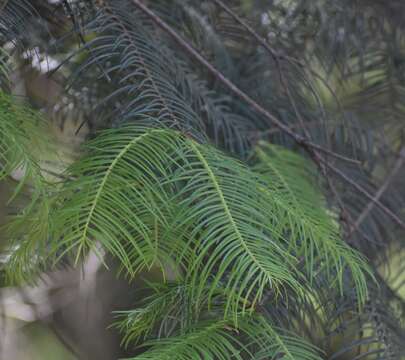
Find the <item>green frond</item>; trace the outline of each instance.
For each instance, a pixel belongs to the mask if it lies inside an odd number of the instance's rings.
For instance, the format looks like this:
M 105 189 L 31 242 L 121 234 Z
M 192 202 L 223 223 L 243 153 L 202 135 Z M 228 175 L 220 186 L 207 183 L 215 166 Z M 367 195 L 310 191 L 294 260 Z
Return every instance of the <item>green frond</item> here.
M 199 144 L 187 138 L 186 143 L 187 148 L 184 156 L 188 162 L 176 171 L 175 178 L 177 182 L 181 182 L 181 188 L 178 195 L 187 210 L 188 219 L 192 219 L 191 244 L 196 250 L 197 257 L 194 261 L 190 275 L 193 291 L 201 292 L 208 282 L 212 282 L 213 290 L 221 280 L 225 281 L 225 292 L 229 294 L 226 314 L 230 311 L 234 314 L 242 301 L 245 309 L 253 307 L 262 297 L 266 288 L 274 291 L 276 295 L 280 295 L 285 287 L 293 289 L 299 294 L 303 288 L 294 269 L 297 262 L 296 258 L 287 252 L 285 240 L 273 225 L 274 218 L 270 204 L 271 198 L 263 197 L 258 187 L 260 180 L 252 171 L 241 163 L 226 156 L 210 146 Z
M 317 181 L 310 163 L 299 155 L 276 145 L 261 142 L 255 151 L 257 162 L 254 169 L 267 180 L 266 187 L 260 188 L 264 192 L 270 192 L 274 212 L 279 221 L 274 224 L 280 234 L 288 234 L 290 250 L 298 257 L 306 259 L 305 266 L 310 278 L 313 279 L 317 271 L 325 271 L 328 276 L 332 275 L 332 281 L 337 281 L 339 287 L 343 293 L 343 279 L 346 268 L 350 271 L 358 293 L 359 302 L 363 305 L 367 298 L 367 288 L 365 274 L 371 272 L 362 256 L 344 242 L 337 222 L 334 217 L 332 212 L 328 211 L 320 189 L 315 185 Z
M 266 286 L 274 287 L 277 293 L 285 286 L 302 289 L 293 274 L 295 259 L 284 250 L 282 245 L 271 239 L 273 228 L 267 221 L 265 209 L 255 203 L 261 195 L 257 191 L 257 177 L 240 163 L 227 157 L 209 146 L 201 145 L 170 130 L 140 128 L 132 125 L 116 130 L 105 131 L 87 146 L 89 154 L 71 167 L 68 174 L 75 179 L 67 183 L 60 197 L 60 208 L 54 212 L 54 246 L 55 254 L 75 253 L 76 262 L 99 242 L 110 252 L 118 258 L 131 276 L 142 269 L 172 258 L 184 267 L 188 267 L 195 282 L 203 288 L 210 277 L 210 271 L 216 269 L 215 284 L 225 277 L 233 296 L 229 301 L 235 305 L 252 294 L 255 298 L 251 306 L 261 297 Z M 226 254 L 228 261 L 223 264 L 221 257 Z M 247 292 L 242 288 L 249 285 Z
M 236 332 L 232 333 L 232 329 L 226 321 L 211 321 L 204 323 L 204 322 L 184 335 L 146 342 L 144 346 L 152 346 L 152 348 L 141 355 L 131 358 L 134 360 L 147 360 L 151 359 L 158 360 L 173 360 L 226 359 L 235 359 L 242 360 L 241 354 L 243 347 L 235 338 Z
M 79 64 L 72 75 L 71 80 L 76 81 L 79 76 L 87 71 L 96 64 L 101 68 L 101 76 L 106 77 L 114 84 L 100 101 L 100 106 L 106 103 L 111 104 L 111 109 L 115 108 L 114 103 L 121 102 L 118 115 L 113 112 L 110 116 L 110 122 L 121 123 L 133 118 L 154 119 L 166 127 L 189 132 L 202 139 L 206 138 L 204 125 L 186 98 L 186 91 L 178 87 L 181 81 L 175 81 L 181 76 L 175 71 L 179 69 L 174 58 L 169 56 L 162 48 L 162 43 L 157 41 L 148 31 L 148 27 L 143 25 L 143 21 L 137 12 L 128 9 L 128 4 L 121 0 L 113 2 L 109 2 L 107 6 L 99 11 L 95 20 L 85 29 L 87 34 L 98 34 L 83 48 L 90 53 L 86 60 Z
M 170 336 L 176 329 L 182 333 L 195 319 L 196 312 L 192 312 L 192 304 L 188 297 L 189 293 L 189 285 L 181 283 L 168 283 L 164 284 L 154 283 L 148 283 L 146 290 L 152 291 L 152 294 L 145 296 L 135 309 L 125 311 L 117 312 L 117 321 L 113 324 L 123 335 L 122 343 L 126 348 L 131 344 L 137 344 L 139 341 L 148 339 L 152 334 L 156 334 L 159 338 Z
M 137 121 L 141 115 L 144 119 L 153 118 L 165 126 L 191 134 L 202 142 L 209 138 L 218 146 L 244 155 L 249 145 L 249 140 L 244 134 L 253 128 L 247 119 L 234 111 L 229 97 L 221 92 L 210 88 L 207 80 L 201 79 L 193 64 L 178 53 L 177 49 L 170 46 L 162 39 L 152 36 L 150 30 L 153 26 L 138 11 L 129 11 L 127 1 L 121 1 L 111 2 L 104 9 L 99 11 L 95 20 L 87 25 L 84 30 L 91 38 L 78 53 L 79 57 L 86 51 L 86 57 L 76 66 L 70 78 L 73 86 L 83 86 L 80 78 L 90 71 L 100 72 L 99 76 L 110 79 L 110 85 L 107 90 L 99 93 L 98 104 L 95 109 L 107 123 L 120 124 L 129 120 Z M 118 102 L 120 108 L 116 108 Z
M 253 333 L 255 333 L 255 326 L 263 332 L 263 338 L 264 346 L 254 355 L 253 359 L 260 360 L 279 357 L 283 359 L 290 360 L 302 359 L 303 360 L 321 360 L 322 358 L 319 354 L 320 350 L 295 334 L 273 326 L 265 319 L 262 317 L 258 316 L 248 320 L 253 326 Z
M 49 268 L 49 264 L 46 260 L 48 256 L 48 239 L 50 230 L 51 216 L 51 209 L 50 200 L 47 194 L 43 193 L 40 198 L 35 199 L 33 204 L 28 209 L 26 208 L 19 213 L 10 218 L 4 227 L 8 235 L 10 244 L 7 253 L 7 259 L 5 266 L 7 281 L 12 284 L 31 283 L 35 283 L 41 273 Z
M 199 313 L 193 310 L 193 301 L 190 297 L 189 285 L 181 283 L 171 284 L 149 284 L 149 288 L 153 291 L 152 295 L 144 297 L 141 303 L 135 309 L 118 313 L 119 317 L 116 325 L 124 337 L 123 342 L 127 347 L 131 344 L 138 344 L 139 340 L 146 340 L 145 347 L 152 346 L 152 350 L 145 353 L 146 358 L 153 356 L 178 356 L 172 355 L 171 351 L 178 351 L 191 359 L 205 358 L 201 352 L 194 353 L 187 343 L 191 336 L 202 338 L 201 347 L 211 349 L 211 345 L 204 345 L 210 338 L 205 339 L 206 331 L 234 332 L 232 344 L 233 348 L 228 354 L 224 350 L 222 354 L 224 359 L 233 358 L 240 355 L 242 358 L 265 359 L 284 355 L 286 359 L 319 359 L 318 349 L 296 335 L 273 325 L 270 320 L 256 314 L 245 316 L 241 315 L 237 328 L 232 319 L 224 319 L 223 309 L 224 297 L 223 288 L 219 286 L 214 303 L 209 312 Z M 209 301 L 208 297 L 210 289 L 208 285 L 204 291 L 205 297 L 200 308 L 206 307 Z M 168 345 L 173 345 L 178 342 L 179 347 L 175 350 Z M 205 325 L 213 323 L 214 327 L 207 329 Z M 147 340 L 154 336 L 154 341 Z
M 5 229 L 10 238 L 9 252 L 10 256 L 6 266 L 12 279 L 25 279 L 23 274 L 32 276 L 31 270 L 35 259 L 45 252 L 45 242 L 48 235 L 49 217 L 49 186 L 42 173 L 40 165 L 41 154 L 45 153 L 48 149 L 49 142 L 46 142 L 46 129 L 40 114 L 11 96 L 0 92 L 0 181 L 12 176 L 17 182 L 9 203 L 13 201 L 23 190 L 29 194 L 28 204 L 23 207 L 17 214 L 13 215 L 5 225 Z
M 133 276 L 141 270 L 159 264 L 161 252 L 166 258 L 170 252 L 170 239 L 175 247 L 176 227 L 170 228 L 171 211 L 176 207 L 169 202 L 169 197 L 162 185 L 162 178 L 167 179 L 171 156 L 177 149 L 179 141 L 177 134 L 166 130 L 126 126 L 119 129 L 105 131 L 87 145 L 87 155 L 68 169 L 68 174 L 73 179 L 67 182 L 59 197 L 59 205 L 53 216 L 54 224 L 52 235 L 54 239 L 53 248 L 54 254 L 60 258 L 66 253 L 74 254 L 75 264 L 87 254 L 90 249 L 97 251 L 97 242 L 119 259 L 129 275 Z
M 300 359 L 307 360 L 320 360 L 319 351 L 312 345 L 292 334 L 287 334 L 272 326 L 259 316 L 242 318 L 239 326 L 235 328 L 230 321 L 202 321 L 197 325 L 188 330 L 185 334 L 174 337 L 158 339 L 146 342 L 145 346 L 152 347 L 141 355 L 132 358 L 137 360 L 156 359 L 185 359 L 189 360 L 210 359 L 237 359 L 242 360 L 248 358 L 261 360 L 280 357 L 290 360 Z
M 130 310 L 117 312 L 117 321 L 113 324 L 123 335 L 123 343 L 126 348 L 131 344 L 137 344 L 141 341 L 153 338 L 163 338 L 171 336 L 175 333 L 180 334 L 186 333 L 188 329 L 196 324 L 202 319 L 224 319 L 223 307 L 226 302 L 226 294 L 220 283 L 212 296 L 212 285 L 207 283 L 199 299 L 200 308 L 195 309 L 195 298 L 192 298 L 191 285 L 186 282 L 179 282 L 157 283 L 146 282 L 146 287 L 141 290 L 147 294 L 136 304 L 135 308 Z
M 404 0 L 291 0 L 271 1 L 249 0 L 103 0 L 42 1 L 38 0 L 0 0 L 0 89 L 22 89 L 36 107 L 41 106 L 54 119 L 88 125 L 92 140 L 83 147 L 83 155 L 60 178 L 59 184 L 45 182 L 47 165 L 42 157 L 45 130 L 38 114 L 12 96 L 0 92 L 0 179 L 16 186 L 10 200 L 14 213 L 5 227 L 10 241 L 0 259 L 12 281 L 30 281 L 60 261 L 78 266 L 90 252 L 99 254 L 106 263 L 113 257 L 114 271 L 129 278 L 133 290 L 144 270 L 163 273 L 161 284 L 146 283 L 131 311 L 120 312 L 114 325 L 122 334 L 125 350 L 140 353 L 139 359 L 291 359 L 319 360 L 319 351 L 307 342 L 322 346 L 325 358 L 396 359 L 402 357 L 404 332 L 403 266 L 398 257 L 384 251 L 402 240 L 404 204 L 404 143 L 405 37 Z M 312 158 L 318 170 L 297 153 L 302 150 L 314 155 L 305 144 L 306 138 L 324 150 Z M 323 175 L 322 182 L 333 190 L 323 196 L 316 175 Z M 274 128 L 266 111 L 285 125 L 285 129 Z M 48 97 L 50 76 L 58 89 Z M 302 142 L 290 140 L 291 132 L 304 138 Z M 40 68 L 52 61 L 54 72 Z M 319 171 L 324 164 L 337 171 Z M 383 262 L 391 271 L 379 273 Z M 220 149 L 236 154 L 242 163 Z M 368 264 L 376 269 L 376 282 Z M 340 156 L 329 158 L 328 150 Z
M 207 144 L 202 145 L 172 130 L 127 125 L 119 129 L 105 131 L 87 145 L 87 155 L 68 170 L 69 179 L 58 197 L 58 203 L 52 217 L 51 246 L 53 256 L 60 258 L 67 254 L 74 257 L 76 264 L 91 249 L 97 252 L 97 242 L 119 259 L 127 274 L 132 277 L 140 271 L 158 265 L 164 270 L 164 264 L 177 264 L 188 280 L 196 308 L 206 287 L 210 286 L 209 297 L 213 295 L 221 282 L 226 294 L 225 314 L 237 316 L 242 303 L 242 313 L 252 310 L 269 290 L 277 298 L 290 289 L 299 297 L 309 285 L 298 267 L 298 257 L 306 256 L 309 262 L 308 269 L 320 271 L 325 267 L 337 276 L 331 279 L 341 285 L 346 266 L 350 268 L 359 294 L 360 302 L 364 301 L 366 290 L 363 272 L 365 267 L 360 258 L 340 241 L 337 226 L 323 208 L 318 194 L 310 186 L 301 201 L 296 198 L 300 192 L 283 184 L 279 174 L 257 174 L 240 162 L 229 157 Z M 309 199 L 312 195 L 318 207 L 314 210 Z M 303 213 L 308 207 L 309 213 Z
M 43 142 L 44 124 L 39 114 L 6 93 L 0 91 L 0 180 L 12 175 L 19 179 L 19 185 L 16 190 L 15 195 L 25 185 L 30 181 L 38 182 L 41 178 L 39 164 L 39 155 L 45 148 Z

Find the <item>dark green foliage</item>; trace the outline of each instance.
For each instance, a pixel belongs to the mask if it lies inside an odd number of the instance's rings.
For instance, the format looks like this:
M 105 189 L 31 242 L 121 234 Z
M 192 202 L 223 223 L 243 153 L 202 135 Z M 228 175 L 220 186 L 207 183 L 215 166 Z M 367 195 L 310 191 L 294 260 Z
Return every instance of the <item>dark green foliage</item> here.
M 9 223 L 14 249 L 6 268 L 14 281 L 32 281 L 37 273 L 63 261 L 77 267 L 93 250 L 102 260 L 105 252 L 119 261 L 118 273 L 132 281 L 143 272 L 157 267 L 165 276 L 174 271 L 176 282 L 147 283 L 144 297 L 131 310 L 120 312 L 114 325 L 121 330 L 125 348 L 138 347 L 144 352 L 133 359 L 400 359 L 403 352 L 404 312 L 403 285 L 395 289 L 378 270 L 391 259 L 379 255 L 404 236 L 404 189 L 399 179 L 404 176 L 403 61 L 403 25 L 396 14 L 405 10 L 403 2 L 309 0 L 301 1 L 141 1 L 159 18 L 149 17 L 136 0 L 76 1 L 53 5 L 46 2 L 5 1 L 0 22 L 0 79 L 3 89 L 13 89 L 8 80 L 11 55 L 28 60 L 20 52 L 35 50 L 62 61 L 52 75 L 66 87 L 57 109 L 80 111 L 91 128 L 90 139 L 83 148 L 83 155 L 66 170 L 58 184 L 45 183 L 39 161 L 31 156 L 31 140 L 35 138 L 37 115 L 2 93 L 0 100 L 0 134 L 1 178 L 8 176 L 19 167 L 26 169 L 23 181 L 35 189 L 31 205 Z M 158 24 L 166 24 L 210 63 L 206 65 Z M 263 36 L 266 46 L 256 41 Z

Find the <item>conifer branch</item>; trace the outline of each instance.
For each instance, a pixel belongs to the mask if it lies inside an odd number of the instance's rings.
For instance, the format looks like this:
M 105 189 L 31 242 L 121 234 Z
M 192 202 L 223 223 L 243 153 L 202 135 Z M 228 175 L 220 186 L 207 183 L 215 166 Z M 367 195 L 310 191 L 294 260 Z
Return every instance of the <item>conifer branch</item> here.
M 149 17 L 153 22 L 171 36 L 176 42 L 180 46 L 191 55 L 225 86 L 238 97 L 250 105 L 254 109 L 296 142 L 300 146 L 304 149 L 311 155 L 315 149 L 338 159 L 350 162 L 358 163 L 358 161 L 354 161 L 327 149 L 308 140 L 304 137 L 296 133 L 281 121 L 261 106 L 232 82 L 228 79 L 200 54 L 163 20 L 139 0 L 131 0 L 133 4 Z M 394 213 L 371 195 L 368 191 L 351 179 L 339 169 L 326 160 L 322 159 L 322 163 L 334 173 L 356 189 L 374 203 L 397 223 L 401 228 L 405 229 L 405 223 Z
M 217 79 L 236 96 L 247 103 L 260 114 L 291 138 L 300 146 L 306 148 L 312 148 L 338 159 L 352 163 L 358 163 L 358 161 L 343 156 L 312 142 L 304 137 L 298 134 L 292 130 L 280 120 L 265 109 L 220 72 L 186 41 L 168 24 L 139 0 L 131 0 L 134 4 L 137 7 L 151 19 L 158 26 L 170 35 L 176 42 L 180 46 L 202 65 Z

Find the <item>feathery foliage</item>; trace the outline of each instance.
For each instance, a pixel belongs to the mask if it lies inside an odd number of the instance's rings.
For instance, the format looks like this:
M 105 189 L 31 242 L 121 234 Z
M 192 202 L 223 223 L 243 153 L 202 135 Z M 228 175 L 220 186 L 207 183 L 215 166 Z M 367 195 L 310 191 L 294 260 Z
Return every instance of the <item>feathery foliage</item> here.
M 5 226 L 6 231 L 10 234 L 10 238 L 13 240 L 9 246 L 11 255 L 8 261 L 10 266 L 13 270 L 11 274 L 13 278 L 22 278 L 27 279 L 26 275 L 34 270 L 31 266 L 35 257 L 45 251 L 45 241 L 48 235 L 49 198 L 49 187 L 40 168 L 40 155 L 49 149 L 44 133 L 46 128 L 41 116 L 27 105 L 0 91 L 0 139 L 1 159 L 0 182 L 11 177 L 18 181 L 8 204 L 12 202 L 24 191 L 30 193 L 30 199 L 22 210 L 10 217 L 10 221 Z M 32 273 L 27 277 L 32 279 Z
M 137 354 L 133 359 L 319 359 L 401 359 L 404 305 L 401 289 L 378 271 L 391 259 L 379 255 L 384 246 L 391 246 L 404 236 L 405 195 L 400 180 L 404 173 L 403 71 L 404 28 L 396 15 L 405 9 L 402 2 L 311 0 L 245 1 L 81 0 L 54 2 L 8 0 L 0 8 L 0 86 L 12 94 L 0 93 L 0 136 L 1 180 L 21 169 L 22 176 L 15 195 L 27 184 L 34 189 L 31 202 L 8 226 L 15 250 L 7 263 L 12 280 L 30 281 L 43 271 L 63 262 L 78 267 L 92 251 L 104 262 L 109 255 L 119 262 L 117 272 L 131 282 L 156 267 L 163 275 L 162 284 L 148 283 L 133 309 L 121 311 L 115 325 L 122 333 L 122 346 Z M 63 86 L 58 100 L 39 103 L 31 99 L 33 107 L 45 107 L 50 116 L 79 117 L 78 131 L 88 122 L 91 139 L 82 147 L 82 155 L 60 176 L 60 182 L 50 187 L 43 179 L 41 164 L 32 148 L 43 142 L 37 113 L 13 99 L 13 80 L 9 68 L 35 75 L 34 79 L 50 76 Z M 35 54 L 55 62 L 54 71 L 38 69 Z M 166 282 L 172 271 L 176 282 Z
M 316 181 L 310 164 L 305 162 L 302 157 L 278 146 L 261 142 L 256 150 L 258 162 L 254 169 L 267 179 L 266 187 L 262 190 L 271 192 L 272 198 L 271 203 L 277 216 L 278 221 L 275 226 L 279 228 L 279 233 L 289 233 L 289 246 L 298 248 L 296 256 L 307 259 L 306 267 L 310 277 L 313 278 L 315 269 L 322 272 L 322 268 L 326 268 L 326 274 L 330 273 L 331 269 L 341 271 L 337 279 L 342 289 L 344 267 L 346 266 L 351 272 L 356 283 L 361 303 L 367 298 L 367 289 L 362 274 L 366 267 L 364 262 L 357 253 L 341 240 L 341 234 L 337 222 L 332 213 L 326 211 L 326 205 L 320 191 L 313 185 Z M 342 266 L 342 261 L 346 264 Z
M 283 356 L 288 359 L 300 358 L 305 359 L 320 359 L 318 349 L 295 335 L 273 326 L 263 316 L 242 316 L 239 325 L 235 328 L 232 319 L 214 320 L 216 316 L 222 313 L 223 292 L 219 288 L 216 294 L 216 304 L 211 310 L 209 314 L 198 314 L 192 311 L 192 304 L 189 303 L 188 290 L 189 285 L 179 283 L 169 284 L 165 285 L 155 284 L 148 284 L 153 293 L 145 298 L 143 302 L 137 310 L 119 313 L 120 319 L 116 324 L 125 336 L 123 341 L 127 347 L 129 343 L 138 341 L 145 337 L 151 337 L 150 331 L 154 331 L 156 338 L 145 342 L 143 346 L 151 347 L 144 354 L 134 359 L 164 358 L 206 358 L 243 359 L 247 357 L 257 359 L 263 359 L 269 356 Z M 208 293 L 206 293 L 204 304 L 208 304 Z
M 39 153 L 45 149 L 41 134 L 44 130 L 44 123 L 39 115 L 23 104 L 19 103 L 13 98 L 3 92 L 0 92 L 0 138 L 1 160 L 0 181 L 6 177 L 13 175 L 19 178 L 20 182 L 15 191 L 16 195 L 25 184 L 32 180 L 33 190 L 40 190 L 42 179 L 39 166 Z M 36 149 L 37 154 L 33 153 L 32 148 Z
M 308 360 L 322 359 L 317 354 L 314 348 L 302 341 L 296 338 L 290 340 L 289 335 L 284 336 L 280 336 L 267 322 L 259 320 L 256 322 L 249 319 L 243 323 L 236 329 L 232 329 L 231 325 L 225 321 L 200 323 L 198 327 L 181 336 L 147 342 L 144 346 L 152 346 L 152 348 L 134 359 L 192 359 L 243 359 L 247 356 L 253 359 L 263 359 L 269 356 L 273 357 L 282 356 L 287 359 L 293 360 L 298 358 Z M 249 345 L 244 345 L 236 338 L 242 337 Z M 257 345 L 262 351 L 257 353 Z M 248 349 L 253 346 L 253 350 Z
M 96 251 L 98 242 L 119 260 L 131 278 L 142 270 L 158 264 L 176 263 L 191 283 L 192 297 L 197 299 L 210 281 L 214 292 L 218 282 L 223 282 L 228 296 L 225 314 L 236 314 L 240 303 L 244 302 L 244 309 L 254 307 L 268 287 L 277 296 L 282 295 L 284 288 L 294 289 L 299 297 L 305 289 L 303 275 L 296 271 L 297 257 L 306 256 L 309 260 L 309 279 L 314 277 L 314 257 L 328 265 L 315 266 L 321 273 L 323 267 L 337 275 L 334 281 L 341 285 L 345 266 L 351 270 L 358 289 L 360 302 L 364 302 L 367 292 L 362 271 L 366 269 L 360 258 L 339 239 L 335 224 L 321 207 L 317 208 L 322 226 L 316 235 L 316 226 L 307 226 L 304 221 L 311 221 L 311 206 L 307 204 L 308 210 L 285 217 L 284 209 L 295 209 L 290 203 L 292 194 L 279 186 L 265 192 L 267 182 L 243 164 L 226 156 L 208 145 L 201 145 L 193 140 L 171 130 L 151 129 L 130 125 L 114 130 L 107 130 L 88 143 L 88 155 L 69 169 L 66 175 L 74 180 L 67 181 L 60 194 L 57 207 L 53 212 L 52 252 L 59 257 L 72 252 L 77 262 L 91 249 Z M 308 190 L 316 193 L 307 182 Z M 297 223 L 303 228 L 300 232 Z

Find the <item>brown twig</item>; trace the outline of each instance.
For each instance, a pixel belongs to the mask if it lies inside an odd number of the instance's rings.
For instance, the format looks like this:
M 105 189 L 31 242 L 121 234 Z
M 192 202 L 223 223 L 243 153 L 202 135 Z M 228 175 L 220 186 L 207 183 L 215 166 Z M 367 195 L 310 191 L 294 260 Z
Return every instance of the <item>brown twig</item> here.
M 176 43 L 208 70 L 211 74 L 234 94 L 242 100 L 249 104 L 255 111 L 263 116 L 296 142 L 300 146 L 308 152 L 310 156 L 314 156 L 314 150 L 322 152 L 339 159 L 358 164 L 358 161 L 346 157 L 335 153 L 316 144 L 315 144 L 304 137 L 296 133 L 276 117 L 270 113 L 240 89 L 220 72 L 186 41 L 169 25 L 146 6 L 145 6 L 141 0 L 132 0 L 133 4 L 152 20 L 155 24 L 171 36 Z M 401 228 L 405 229 L 405 223 L 394 213 L 379 201 L 375 199 L 370 193 L 329 162 L 327 160 L 319 158 L 325 166 L 353 187 L 370 200 L 394 220 Z
M 354 243 L 350 238 L 350 232 L 354 225 L 354 221 L 352 217 L 347 209 L 332 180 L 329 176 L 325 176 L 329 187 L 336 200 L 340 210 L 340 215 L 341 221 L 347 226 L 343 229 L 346 231 L 347 238 L 346 236 L 346 242 L 350 245 L 359 245 Z M 374 242 L 368 235 L 361 230 L 359 230 L 360 235 L 370 244 Z
M 322 83 L 335 98 L 334 92 L 323 78 L 323 77 L 307 66 L 301 61 L 285 54 L 283 54 L 272 48 L 266 40 L 260 35 L 245 21 L 228 6 L 224 4 L 222 0 L 212 0 L 226 12 L 236 21 L 250 33 L 250 35 L 254 37 L 257 42 L 268 51 L 274 60 L 279 70 L 280 76 L 283 82 L 283 76 L 284 77 L 280 69 L 280 60 L 283 60 L 299 68 L 307 70 L 315 77 L 322 82 Z
M 401 169 L 405 162 L 405 147 L 400 152 L 400 154 L 395 164 L 393 169 L 387 177 L 382 185 L 376 193 L 373 199 L 367 205 L 357 219 L 349 235 L 351 235 L 356 232 L 359 228 L 361 224 L 372 210 L 376 204 L 380 199 L 386 191 L 392 181 Z
M 310 135 L 308 131 L 289 88 L 282 70 L 280 62 L 280 58 L 292 63 L 291 58 L 285 58 L 279 55 L 276 50 L 273 49 L 264 38 L 259 35 L 251 26 L 220 0 L 213 0 L 218 6 L 226 12 L 237 22 L 268 52 L 275 62 L 280 76 L 280 81 L 283 86 L 295 113 L 300 122 L 298 126 L 296 124 L 294 128 L 298 127 L 302 129 L 307 137 L 310 138 Z M 353 228 L 353 221 L 350 216 L 332 181 L 328 175 L 324 164 L 322 163 L 320 154 L 315 150 L 311 156 L 314 162 L 316 163 L 327 182 L 330 189 L 336 200 L 341 212 L 343 222 L 347 224 L 349 229 Z
M 187 42 L 169 25 L 146 6 L 142 2 L 141 0 L 132 0 L 133 4 L 149 17 L 155 24 L 171 36 L 180 47 L 181 47 L 197 60 L 201 64 L 218 80 L 234 94 L 242 100 L 250 105 L 255 111 L 263 116 L 296 142 L 299 145 L 305 147 L 314 149 L 346 162 L 354 163 L 358 164 L 358 161 L 343 156 L 312 142 L 304 137 L 296 133 L 276 117 L 261 106 L 247 94 L 240 89 L 231 81 L 227 78 L 209 62 L 196 50 Z
M 300 67 L 305 67 L 305 64 L 301 61 L 285 54 L 280 53 L 271 47 L 250 25 L 241 18 L 229 7 L 220 0 L 211 0 L 214 2 L 226 12 L 247 30 L 257 41 L 259 43 L 270 52 L 275 61 L 281 60 L 285 60 L 296 65 Z
M 379 199 L 385 191 L 392 179 L 402 166 L 404 161 L 403 157 L 400 158 L 397 163 L 393 172 L 376 196 L 371 198 L 369 193 L 348 177 L 342 172 L 331 164 L 327 162 L 322 166 L 321 164 L 322 160 L 317 151 L 313 149 L 312 159 L 316 162 L 327 179 L 330 186 L 336 197 L 337 193 L 332 185 L 324 169 L 325 165 L 327 167 L 337 174 L 348 183 L 353 186 L 370 200 L 370 202 L 367 207 L 359 217 L 354 225 L 354 229 L 357 229 L 368 213 L 375 205 L 379 206 L 382 210 L 392 217 L 400 226 L 404 228 L 405 224 L 393 213 L 380 202 Z M 309 135 L 290 91 L 285 81 L 285 78 L 281 70 L 280 62 L 280 58 L 283 58 L 288 61 L 292 62 L 291 58 L 287 58 L 280 55 L 269 45 L 267 41 L 260 36 L 250 25 L 241 18 L 230 8 L 220 0 L 212 0 L 216 4 L 226 12 L 236 21 L 246 29 L 256 40 L 262 47 L 266 49 L 273 58 L 276 63 L 280 75 L 281 81 L 286 90 L 287 95 L 299 120 L 305 134 L 309 139 Z M 343 212 L 346 212 L 343 203 L 338 201 Z M 349 236 L 353 233 L 353 224 L 352 229 Z
M 275 63 L 280 77 L 280 81 L 288 97 L 296 115 L 307 138 L 310 139 L 310 135 L 306 129 L 306 126 L 296 104 L 284 75 L 284 73 L 281 68 L 280 59 L 283 59 L 291 63 L 291 59 L 283 56 L 279 55 L 277 51 L 272 48 L 265 39 L 258 34 L 250 25 L 235 13 L 231 8 L 226 5 L 220 0 L 213 0 L 214 4 L 215 3 L 226 12 L 237 22 L 246 29 L 249 34 L 264 48 L 269 52 Z
M 266 135 L 270 135 L 279 133 L 281 130 L 276 127 L 272 127 L 265 130 L 253 130 L 248 132 L 249 136 L 253 138 L 255 138 Z M 307 127 L 312 127 L 319 126 L 319 121 L 309 121 L 304 125 Z M 302 129 L 302 128 L 302 124 L 292 124 L 289 129 L 296 130 Z
M 277 51 L 270 47 L 268 43 L 246 22 L 235 13 L 231 8 L 226 5 L 220 0 L 211 0 L 215 3 L 226 12 L 235 20 L 241 25 L 255 38 L 257 42 L 267 50 L 271 54 L 275 61 L 280 58 L 284 58 L 286 57 L 279 55 Z
M 360 185 L 354 181 L 339 169 L 332 164 L 323 160 L 322 160 L 329 169 L 337 175 L 348 184 L 350 185 L 363 195 L 370 200 L 371 203 L 378 207 L 390 217 L 391 217 L 393 221 L 403 229 L 405 229 L 405 223 L 394 213 L 386 206 L 379 201 L 376 197 L 372 195 Z

